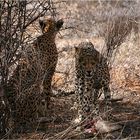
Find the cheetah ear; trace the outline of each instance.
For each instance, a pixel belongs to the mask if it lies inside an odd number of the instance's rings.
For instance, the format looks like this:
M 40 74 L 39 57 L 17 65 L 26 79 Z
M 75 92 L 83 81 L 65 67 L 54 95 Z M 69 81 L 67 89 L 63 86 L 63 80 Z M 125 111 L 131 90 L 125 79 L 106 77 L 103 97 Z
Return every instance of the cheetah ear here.
M 44 24 L 43 20 L 39 20 L 39 23 L 42 30 L 45 26 L 45 22 Z
M 62 26 L 64 22 L 63 19 L 61 19 L 57 21 L 56 24 L 57 29 L 59 30 Z
M 76 46 L 74 46 L 75 50 L 75 52 L 80 52 L 80 48 Z
M 100 57 L 101 57 L 99 52 L 97 50 L 96 52 L 96 57 L 95 55 L 96 59 L 95 57 L 96 62 L 99 62 L 100 61 Z

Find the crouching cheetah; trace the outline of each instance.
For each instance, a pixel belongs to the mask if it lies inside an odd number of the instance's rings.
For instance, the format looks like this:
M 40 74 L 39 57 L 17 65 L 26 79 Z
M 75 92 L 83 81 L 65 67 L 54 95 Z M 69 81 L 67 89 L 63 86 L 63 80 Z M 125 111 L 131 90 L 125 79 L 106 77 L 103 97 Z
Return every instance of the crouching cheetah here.
M 50 97 L 52 93 L 51 86 L 52 77 L 55 71 L 56 66 L 58 58 L 58 54 L 55 42 L 55 39 L 56 35 L 62 26 L 63 24 L 63 20 L 61 19 L 57 21 L 51 18 L 44 20 L 40 20 L 39 23 L 42 31 L 42 35 L 38 36 L 36 40 L 34 41 L 32 45 L 26 47 L 19 62 L 17 67 L 9 81 L 5 89 L 13 114 L 16 123 L 20 123 L 18 124 L 24 123 L 24 124 L 32 122 L 37 119 L 37 112 L 40 111 L 40 105 L 46 108 L 49 106 L 50 101 Z
M 105 99 L 107 104 L 108 104 L 111 97 L 110 92 L 109 84 L 110 80 L 110 76 L 108 67 L 106 59 L 96 50 L 91 42 L 83 42 L 76 46 L 75 49 L 75 66 L 76 72 L 75 87 L 78 100 L 78 102 L 80 109 L 80 114 L 82 121 L 89 115 L 91 114 L 91 113 L 95 108 L 97 104 L 97 100 L 99 95 L 99 90 L 103 88 L 104 92 Z

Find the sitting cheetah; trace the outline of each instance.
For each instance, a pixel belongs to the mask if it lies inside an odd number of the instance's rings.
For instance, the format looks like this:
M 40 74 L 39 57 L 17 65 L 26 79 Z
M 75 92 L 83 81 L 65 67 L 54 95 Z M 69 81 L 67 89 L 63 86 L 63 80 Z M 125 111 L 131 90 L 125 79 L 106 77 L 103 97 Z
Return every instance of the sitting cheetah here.
M 43 105 L 43 110 L 44 112 L 46 108 L 48 108 L 50 101 L 50 97 L 52 93 L 51 86 L 52 77 L 55 71 L 56 66 L 58 58 L 58 54 L 55 42 L 55 39 L 56 35 L 59 31 L 63 24 L 63 20 L 61 19 L 57 21 L 51 18 L 44 20 L 40 20 L 39 23 L 42 31 L 42 35 L 41 35 L 34 41 L 32 45 L 28 46 L 24 51 L 16 69 L 13 74 L 8 83 L 8 84 L 5 89 L 13 114 L 16 123 L 21 124 L 31 123 L 33 122 L 37 119 L 38 115 L 38 113 L 42 107 Z

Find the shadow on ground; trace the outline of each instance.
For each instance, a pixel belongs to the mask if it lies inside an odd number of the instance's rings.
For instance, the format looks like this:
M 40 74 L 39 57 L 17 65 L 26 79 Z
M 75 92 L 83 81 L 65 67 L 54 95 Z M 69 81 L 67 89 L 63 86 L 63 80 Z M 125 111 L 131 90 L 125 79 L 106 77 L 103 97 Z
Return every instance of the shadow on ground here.
M 34 139 L 61 139 L 81 139 L 83 134 L 80 134 L 74 133 L 75 127 L 72 128 L 71 125 L 72 120 L 76 117 L 77 111 L 76 109 L 73 109 L 74 101 L 73 102 L 74 95 L 71 95 L 73 96 L 62 98 L 52 98 L 52 106 L 50 107 L 49 114 L 49 118 L 39 124 L 37 128 L 36 132 L 29 133 L 17 135 L 14 136 L 14 138 Z M 118 121 L 112 123 L 117 124 L 121 124 L 122 128 L 116 131 L 108 133 L 103 133 L 105 134 L 98 133 L 95 135 L 90 135 L 89 139 L 94 137 L 102 139 L 106 138 L 117 139 L 129 138 L 140 139 L 140 104 L 139 102 L 133 103 L 129 100 L 130 101 L 126 101 L 120 100 L 122 101 L 118 101 L 112 102 L 112 113 Z M 104 103 L 102 100 L 101 103 L 101 109 L 104 105 Z M 71 130 L 73 131 L 68 131 Z

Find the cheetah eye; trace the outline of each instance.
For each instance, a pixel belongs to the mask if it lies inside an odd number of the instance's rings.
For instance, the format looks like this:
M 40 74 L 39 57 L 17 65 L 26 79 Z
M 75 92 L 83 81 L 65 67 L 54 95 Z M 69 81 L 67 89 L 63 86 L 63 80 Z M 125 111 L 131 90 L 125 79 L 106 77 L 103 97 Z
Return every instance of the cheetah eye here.
M 83 63 L 83 59 L 79 59 L 80 64 L 82 61 Z
M 49 25 L 53 24 L 52 23 L 52 21 L 48 20 L 46 24 Z
M 81 64 L 86 65 L 86 62 L 84 61 L 81 62 L 83 63 Z
M 79 61 L 79 63 L 85 66 L 87 64 L 86 59 L 82 58 L 80 58 Z
M 81 63 L 84 67 L 87 63 L 85 61 L 82 61 Z
M 93 65 L 97 64 L 95 62 L 91 62 L 92 66 Z

